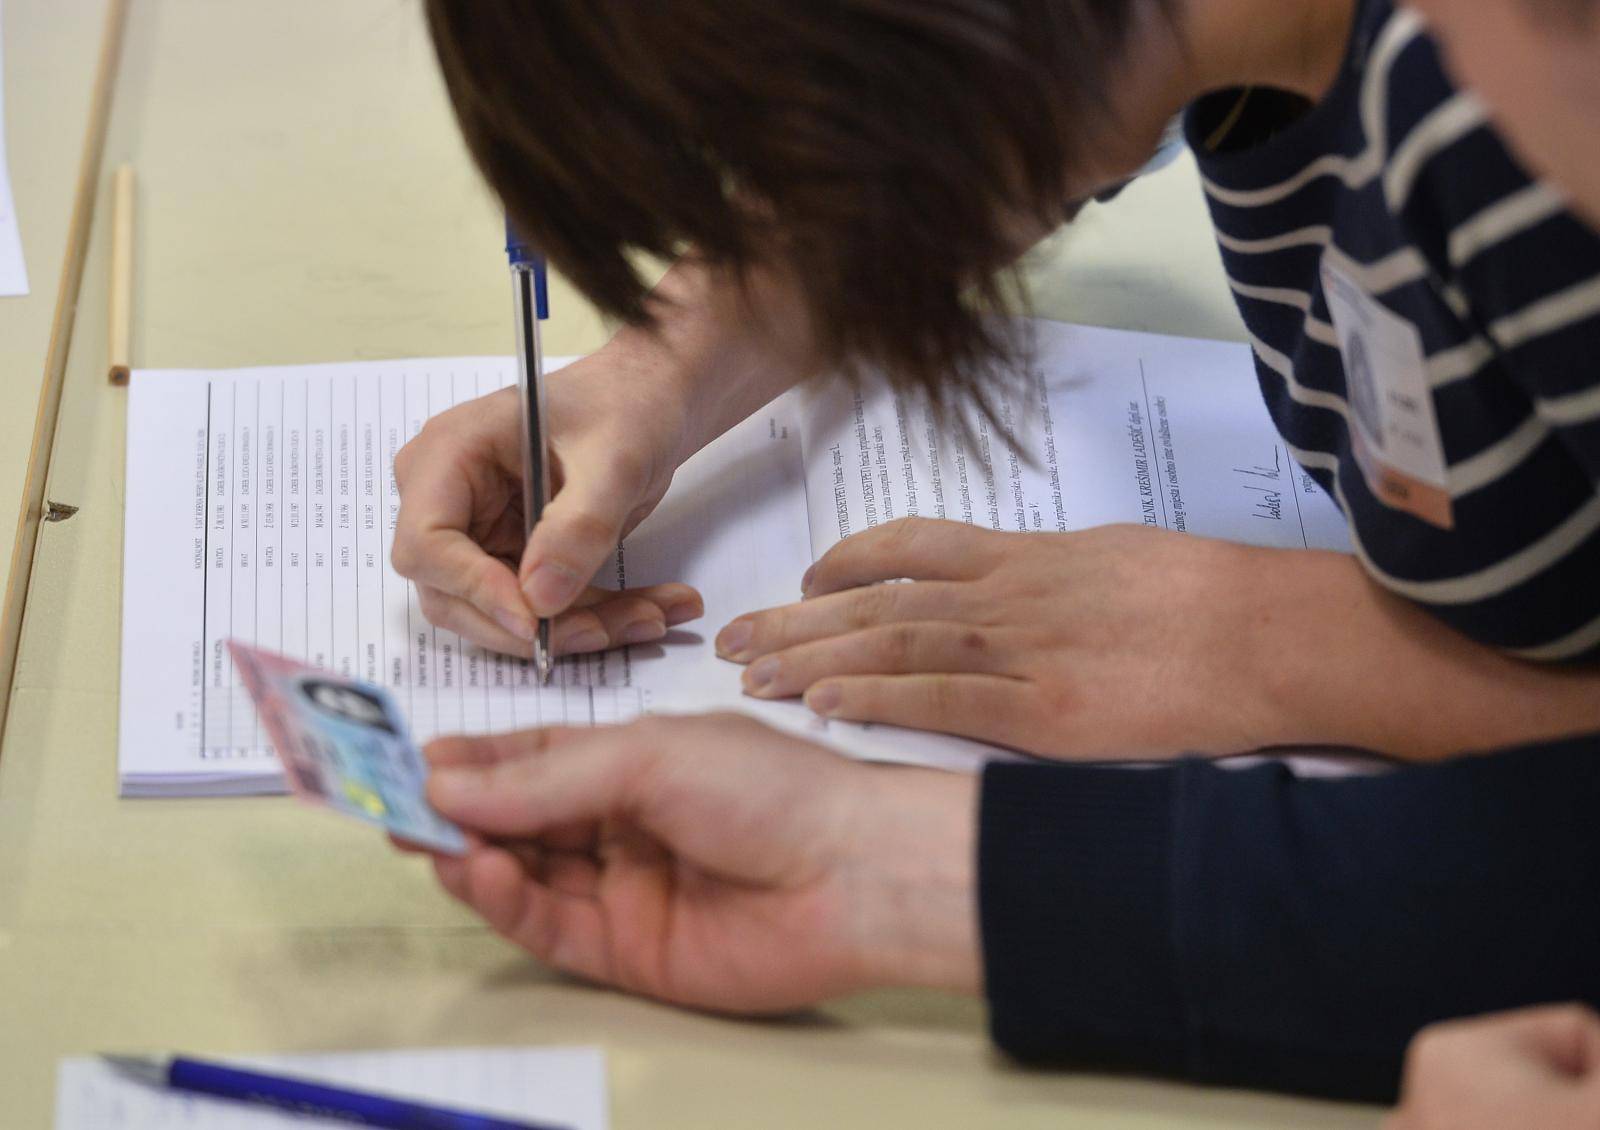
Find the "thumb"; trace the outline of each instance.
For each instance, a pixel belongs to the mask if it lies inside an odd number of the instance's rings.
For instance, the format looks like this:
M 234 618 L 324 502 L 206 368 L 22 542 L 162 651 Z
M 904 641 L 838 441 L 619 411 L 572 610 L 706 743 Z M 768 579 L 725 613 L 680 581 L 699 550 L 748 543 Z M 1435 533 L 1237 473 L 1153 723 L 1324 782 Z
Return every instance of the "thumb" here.
M 536 616 L 552 617 L 568 608 L 617 548 L 624 524 L 634 506 L 633 494 L 604 479 L 588 477 L 565 484 L 543 511 L 543 516 L 530 538 L 521 563 L 519 581 L 529 607 Z

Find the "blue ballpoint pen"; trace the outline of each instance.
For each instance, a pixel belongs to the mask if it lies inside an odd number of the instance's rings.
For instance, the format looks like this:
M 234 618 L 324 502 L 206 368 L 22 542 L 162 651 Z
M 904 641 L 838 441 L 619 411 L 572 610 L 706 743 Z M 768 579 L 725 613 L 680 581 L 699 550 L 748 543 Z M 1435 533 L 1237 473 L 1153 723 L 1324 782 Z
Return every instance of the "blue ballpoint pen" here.
M 289 1113 L 394 1130 L 566 1130 L 558 1127 L 436 1107 L 372 1093 L 348 1090 L 306 1080 L 280 1076 L 179 1057 L 168 1059 L 132 1056 L 106 1055 L 101 1058 L 119 1074 L 153 1087 L 205 1095 L 231 1101 L 275 1108 Z
M 529 539 L 549 500 L 548 453 L 546 434 L 546 404 L 539 322 L 549 317 L 545 261 L 522 242 L 508 219 L 506 227 L 506 250 L 510 263 L 514 293 L 518 356 L 519 386 L 523 425 L 522 438 L 525 537 Z M 549 683 L 553 667 L 549 618 L 538 619 L 533 658 L 541 686 Z

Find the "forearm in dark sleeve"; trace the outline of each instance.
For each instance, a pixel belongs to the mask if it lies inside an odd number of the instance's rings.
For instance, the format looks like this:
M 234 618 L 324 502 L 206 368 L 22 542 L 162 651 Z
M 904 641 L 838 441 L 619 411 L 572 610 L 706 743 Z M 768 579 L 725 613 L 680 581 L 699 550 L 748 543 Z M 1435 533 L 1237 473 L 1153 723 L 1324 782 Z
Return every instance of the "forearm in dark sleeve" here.
M 1300 779 L 1278 764 L 1234 771 L 1197 761 L 1150 770 L 998 764 L 985 771 L 980 821 L 980 909 L 992 1032 L 998 1045 L 1021 1060 L 1077 1063 L 1171 1074 L 1201 1081 L 1377 1100 L 1394 1096 L 1405 1045 L 1418 1028 L 1435 1019 L 1545 1001 L 1581 999 L 1600 1004 L 1600 736 L 1357 779 Z

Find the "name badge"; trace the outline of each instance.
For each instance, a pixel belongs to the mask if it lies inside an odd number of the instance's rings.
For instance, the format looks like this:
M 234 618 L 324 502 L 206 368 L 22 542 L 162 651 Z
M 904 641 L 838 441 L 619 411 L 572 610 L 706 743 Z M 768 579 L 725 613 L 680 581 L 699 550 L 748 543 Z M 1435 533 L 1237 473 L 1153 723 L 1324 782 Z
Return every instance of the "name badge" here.
M 1454 528 L 1453 505 L 1448 489 L 1447 469 L 1419 333 L 1414 326 L 1379 303 L 1324 258 L 1321 270 L 1324 289 L 1343 360 L 1347 380 L 1352 448 L 1370 491 L 1385 505 L 1410 514 L 1440 529 Z

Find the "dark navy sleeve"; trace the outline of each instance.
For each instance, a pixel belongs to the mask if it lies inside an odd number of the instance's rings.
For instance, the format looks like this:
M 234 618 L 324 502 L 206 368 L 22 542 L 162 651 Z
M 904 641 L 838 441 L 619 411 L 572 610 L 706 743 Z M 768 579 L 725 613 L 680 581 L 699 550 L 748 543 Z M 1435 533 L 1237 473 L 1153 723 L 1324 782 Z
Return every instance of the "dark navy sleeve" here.
M 1020 1060 L 1157 1073 L 1198 1081 L 1375 1101 L 1394 1099 L 1406 1044 L 1420 1027 L 1442 1018 L 1550 1001 L 1600 998 L 1600 736 L 1359 778 L 1306 780 L 1275 764 L 1235 771 L 1196 761 L 1147 770 L 1028 764 L 992 764 L 984 773 L 979 828 L 979 905 L 991 1033 L 1001 1049 Z

